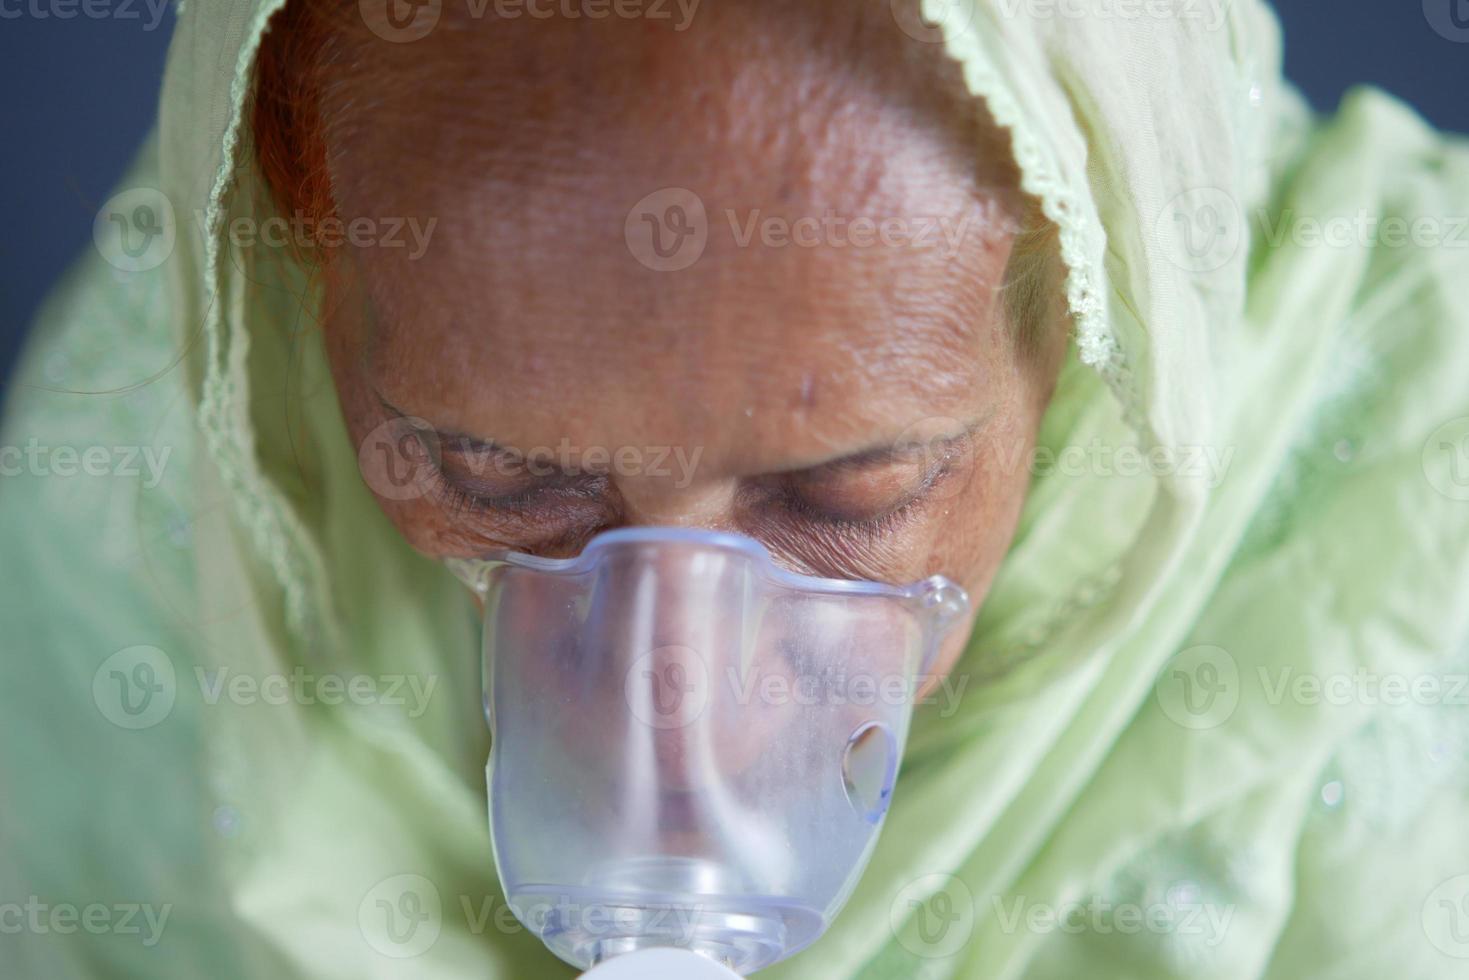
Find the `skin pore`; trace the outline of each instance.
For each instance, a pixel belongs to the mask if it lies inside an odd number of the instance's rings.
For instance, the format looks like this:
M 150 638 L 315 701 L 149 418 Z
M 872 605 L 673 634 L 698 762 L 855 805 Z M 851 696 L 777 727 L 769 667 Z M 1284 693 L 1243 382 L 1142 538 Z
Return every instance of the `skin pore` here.
M 596 532 L 621 525 L 682 525 L 732 530 L 761 539 L 784 566 L 816 575 L 904 582 L 943 572 L 981 601 L 1012 537 L 1030 477 L 1025 464 L 1067 343 L 1058 307 L 1029 328 L 1011 322 L 1002 288 L 1026 209 L 1005 141 L 934 47 L 906 36 L 883 3 L 705 2 L 685 29 L 644 19 L 497 19 L 493 5 L 477 18 L 450 2 L 426 38 L 391 44 L 347 19 L 322 48 L 318 98 L 325 168 L 340 219 L 437 221 L 426 251 L 344 245 L 325 277 L 324 337 L 348 427 L 358 446 L 388 430 L 415 433 L 389 442 L 414 468 L 421 492 L 378 497 L 387 515 L 414 548 L 437 558 L 507 548 L 549 555 L 575 554 Z M 704 249 L 686 268 L 657 268 L 634 242 L 639 221 L 685 220 L 691 193 L 703 207 Z M 969 628 L 957 629 L 938 666 L 952 666 Z M 555 457 L 527 459 L 535 446 L 555 449 Z

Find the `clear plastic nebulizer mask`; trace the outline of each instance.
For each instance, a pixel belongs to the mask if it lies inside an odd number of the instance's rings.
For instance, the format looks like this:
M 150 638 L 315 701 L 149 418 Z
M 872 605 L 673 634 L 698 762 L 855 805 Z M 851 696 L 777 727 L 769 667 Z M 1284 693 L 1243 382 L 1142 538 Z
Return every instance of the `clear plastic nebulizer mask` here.
M 630 528 L 601 533 L 574 559 L 545 559 L 512 552 L 452 564 L 485 601 L 484 696 L 493 745 L 487 770 L 491 836 L 499 875 L 511 909 L 559 958 L 584 969 L 628 953 L 667 946 L 693 951 L 743 975 L 786 958 L 813 942 L 839 912 L 869 857 L 887 810 L 918 684 L 945 632 L 968 607 L 964 590 L 939 576 L 908 586 L 807 577 L 778 569 L 760 543 L 739 535 L 688 529 Z

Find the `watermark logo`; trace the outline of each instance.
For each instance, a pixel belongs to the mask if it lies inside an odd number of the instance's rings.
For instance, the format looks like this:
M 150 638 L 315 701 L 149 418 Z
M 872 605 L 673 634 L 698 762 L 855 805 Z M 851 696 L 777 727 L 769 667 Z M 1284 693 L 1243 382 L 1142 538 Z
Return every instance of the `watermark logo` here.
M 358 922 L 361 933 L 370 946 L 382 955 L 398 959 L 412 958 L 424 954 L 437 942 L 443 926 L 443 911 L 440 893 L 432 881 L 418 874 L 400 874 L 381 881 L 368 891 L 359 904 Z
M 890 0 L 890 11 L 895 23 L 904 34 L 920 43 L 935 44 L 943 42 L 945 33 L 940 24 L 947 24 L 953 36 L 964 36 L 972 27 L 977 4 L 964 0 L 942 0 L 928 5 L 931 9 L 931 16 L 925 16 L 923 0 Z
M 1434 947 L 1448 956 L 1461 959 L 1469 959 L 1469 874 L 1454 877 L 1442 883 L 1429 894 L 1422 907 L 1421 918 L 1425 934 Z
M 686 646 L 668 645 L 650 651 L 637 659 L 625 673 L 624 693 L 631 712 L 642 723 L 659 730 L 671 730 L 684 727 L 698 720 L 708 705 L 711 694 L 711 679 L 703 658 L 698 652 Z
M 1166 716 L 1178 725 L 1191 730 L 1210 729 L 1222 724 L 1231 717 L 1239 702 L 1241 686 L 1237 661 L 1225 650 L 1219 646 L 1199 645 L 1180 650 L 1166 665 L 1155 682 L 1155 695 Z
M 442 12 L 442 0 L 359 0 L 359 10 L 364 23 L 376 36 L 393 43 L 409 43 L 426 37 L 438 23 Z
M 407 416 L 394 416 L 373 428 L 364 438 L 359 448 L 358 463 L 363 480 L 373 493 L 383 499 L 394 501 L 418 499 L 431 492 L 435 473 L 442 462 L 442 449 L 436 430 L 424 419 Z
M 952 957 L 970 941 L 975 925 L 975 908 L 972 894 L 963 881 L 951 874 L 935 873 L 915 879 L 900 890 L 890 907 L 890 927 L 902 946 L 915 955 L 929 959 Z
M 702 199 L 692 191 L 682 187 L 668 187 L 656 191 L 639 200 L 628 213 L 624 226 L 624 238 L 629 251 L 640 264 L 652 270 L 662 272 L 680 271 L 694 264 L 702 255 L 707 244 L 709 229 L 707 216 Z
M 1198 274 L 1214 272 L 1226 266 L 1237 255 L 1245 236 L 1245 220 L 1238 205 L 1230 195 L 1217 188 L 1205 187 L 1186 190 L 1171 199 L 1163 209 L 1155 223 L 1155 234 L 1170 261 L 1186 271 Z
M 957 499 L 970 485 L 975 475 L 978 451 L 972 429 L 959 419 L 942 416 L 930 416 L 918 420 L 907 426 L 893 441 L 893 451 L 898 460 L 914 462 L 920 467 L 928 487 L 926 498 L 936 503 Z
M 150 187 L 137 187 L 120 192 L 109 199 L 96 214 L 93 226 L 93 241 L 100 255 L 112 266 L 124 272 L 133 273 L 148 271 L 158 267 L 169 258 L 176 244 L 177 232 L 175 213 L 171 202 L 161 191 Z
M 1430 27 L 1439 35 L 1449 41 L 1459 43 L 1469 43 L 1469 0 L 1423 0 L 1423 13 Z
M 107 658 L 94 673 L 92 688 L 94 703 L 107 720 L 124 729 L 139 730 L 150 728 L 164 721 L 173 709 L 177 694 L 177 684 L 175 670 L 170 658 L 158 647 L 139 645 L 120 650 Z
M 1440 494 L 1454 501 L 1469 501 L 1469 417 L 1462 417 L 1444 424 L 1431 435 L 1423 447 L 1421 461 L 1424 474 L 1431 486 Z

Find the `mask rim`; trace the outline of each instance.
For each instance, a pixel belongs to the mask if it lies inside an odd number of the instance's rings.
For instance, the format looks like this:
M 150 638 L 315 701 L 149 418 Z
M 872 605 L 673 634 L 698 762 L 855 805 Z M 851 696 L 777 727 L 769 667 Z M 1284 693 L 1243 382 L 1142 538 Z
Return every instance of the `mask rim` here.
M 443 560 L 470 589 L 482 594 L 487 588 L 486 573 L 497 566 L 508 565 L 552 575 L 576 575 L 590 570 L 604 551 L 628 545 L 656 543 L 677 543 L 735 552 L 746 558 L 761 576 L 782 587 L 807 593 L 887 597 L 913 605 L 932 618 L 931 628 L 940 636 L 969 609 L 970 599 L 965 589 L 939 573 L 902 586 L 861 579 L 844 579 L 806 575 L 777 566 L 766 547 L 755 538 L 733 532 L 688 527 L 636 526 L 610 529 L 596 534 L 577 555 L 565 558 L 549 558 L 506 549 L 491 551 L 478 558 L 448 558 Z

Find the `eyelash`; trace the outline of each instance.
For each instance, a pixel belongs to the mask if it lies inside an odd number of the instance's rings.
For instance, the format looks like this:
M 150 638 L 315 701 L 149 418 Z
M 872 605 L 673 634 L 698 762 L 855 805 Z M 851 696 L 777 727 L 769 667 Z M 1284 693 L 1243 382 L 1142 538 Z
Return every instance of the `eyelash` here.
M 517 511 L 529 503 L 531 494 L 525 493 L 504 497 L 490 498 L 470 493 L 452 485 L 441 471 L 434 469 L 433 474 L 435 499 L 453 515 L 458 516 L 466 511 L 485 512 L 500 510 Z
M 590 535 L 603 526 L 603 522 L 597 522 L 597 527 L 556 528 L 553 524 L 557 516 L 553 509 L 563 504 L 551 504 L 545 509 L 533 507 L 535 494 L 527 492 L 506 497 L 487 497 L 471 493 L 452 485 L 444 474 L 434 469 L 432 496 L 453 523 L 466 514 L 471 519 L 459 530 L 483 541 L 493 540 L 497 546 L 539 554 L 576 554 Z
M 813 506 L 798 493 L 788 488 L 776 493 L 774 501 L 783 511 L 807 523 L 829 529 L 841 534 L 868 539 L 877 539 L 902 527 L 910 521 L 925 502 L 928 492 L 948 475 L 948 467 L 941 467 L 919 491 L 901 505 L 875 518 L 857 519 L 839 517 Z M 527 520 L 526 512 L 537 494 L 529 491 L 505 497 L 487 497 L 471 493 L 453 485 L 438 467 L 432 467 L 434 498 L 452 516 L 461 516 L 467 512 L 488 515 L 504 514 L 514 519 Z
M 909 499 L 897 507 L 875 518 L 865 519 L 840 518 L 811 506 L 800 494 L 788 488 L 779 494 L 781 507 L 811 523 L 830 528 L 842 533 L 876 539 L 901 528 L 913 519 L 926 502 L 930 493 L 950 475 L 951 470 L 946 461 L 937 467 Z
M 434 492 L 436 500 L 453 516 L 461 516 L 467 512 L 487 516 L 503 516 L 516 520 L 541 519 L 544 515 L 532 506 L 542 502 L 545 512 L 552 513 L 566 507 L 566 498 L 587 500 L 590 495 L 582 492 L 568 491 L 549 501 L 538 501 L 539 494 L 533 490 L 507 496 L 488 497 L 471 493 L 453 485 L 441 471 L 434 470 Z
M 835 516 L 812 506 L 797 493 L 788 492 L 781 494 L 779 507 L 809 523 L 834 530 L 839 533 L 870 538 L 878 538 L 901 527 L 908 521 L 923 502 L 923 493 L 917 494 L 899 506 L 876 518 L 856 519 Z

